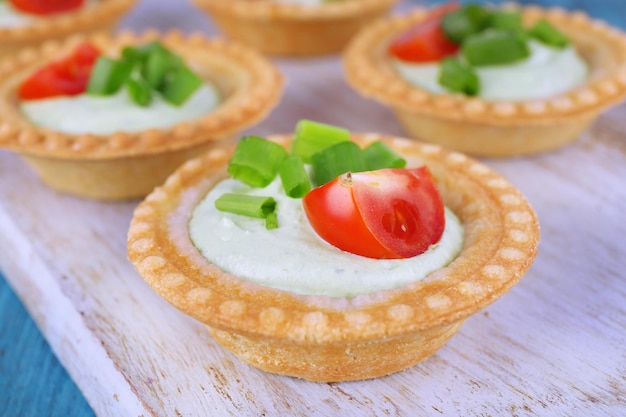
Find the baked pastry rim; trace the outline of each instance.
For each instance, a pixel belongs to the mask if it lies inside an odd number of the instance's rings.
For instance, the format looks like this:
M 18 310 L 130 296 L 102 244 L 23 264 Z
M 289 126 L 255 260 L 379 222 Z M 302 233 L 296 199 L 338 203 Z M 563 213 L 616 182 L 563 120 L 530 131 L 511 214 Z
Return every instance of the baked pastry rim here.
M 612 50 L 612 57 L 616 60 L 610 71 L 595 71 L 585 84 L 568 92 L 546 99 L 511 101 L 502 100 L 492 101 L 460 94 L 436 94 L 411 84 L 400 76 L 390 64 L 386 51 L 386 46 L 390 40 L 424 18 L 428 14 L 428 9 L 418 8 L 402 16 L 395 16 L 379 20 L 356 36 L 346 50 L 343 59 L 344 72 L 348 83 L 363 94 L 399 110 L 452 121 L 499 125 L 543 125 L 558 121 L 574 120 L 582 115 L 599 113 L 606 108 L 623 100 L 626 95 L 626 36 L 620 31 L 590 17 L 581 11 L 570 13 L 561 8 L 544 8 L 537 6 L 509 6 L 521 10 L 524 21 L 528 23 L 544 18 L 570 35 L 581 37 L 594 36 L 596 46 Z M 577 44 L 575 36 L 572 41 Z
M 138 155 L 156 154 L 191 147 L 230 136 L 264 117 L 278 101 L 282 93 L 283 77 L 266 58 L 249 48 L 230 41 L 214 38 L 208 38 L 201 34 L 185 35 L 175 30 L 162 34 L 156 31 L 147 31 L 141 34 L 122 32 L 112 36 L 102 33 L 88 36 L 76 35 L 65 41 L 45 43 L 41 48 L 24 50 L 14 57 L 4 60 L 0 66 L 0 116 L 0 147 L 5 147 L 21 153 L 51 158 L 88 159 L 107 159 Z M 177 124 L 169 128 L 144 130 L 139 132 L 118 132 L 111 135 L 71 134 L 48 130 L 29 123 L 22 115 L 18 108 L 16 92 L 20 77 L 50 59 L 86 40 L 92 42 L 104 51 L 116 51 L 123 46 L 158 40 L 186 58 L 184 50 L 201 51 L 207 60 L 206 51 L 214 51 L 215 59 L 226 60 L 233 66 L 246 73 L 247 83 L 236 87 L 235 91 L 213 111 L 199 118 Z
M 270 0 L 255 1 L 239 0 L 194 0 L 194 2 L 202 7 L 223 11 L 246 20 L 257 18 L 265 18 L 291 20 L 333 19 L 349 17 L 355 15 L 367 14 L 372 11 L 390 7 L 399 0 L 352 0 L 340 1 L 319 5 L 304 5 L 292 3 L 281 3 Z
M 30 24 L 16 27 L 0 27 L 0 38 L 5 42 L 18 42 L 29 41 L 54 36 L 58 33 L 74 32 L 78 28 L 88 29 L 95 22 L 99 23 L 110 20 L 121 15 L 133 7 L 137 0 L 99 0 L 98 4 L 91 7 L 83 7 L 77 10 L 54 15 L 43 16 L 40 18 L 34 18 Z
M 535 259 L 539 237 L 539 226 L 535 213 L 520 192 L 494 171 L 461 153 L 445 150 L 438 146 L 379 135 L 356 135 L 353 139 L 362 144 L 382 139 L 402 153 L 410 152 L 412 156 L 427 163 L 440 183 L 446 204 L 465 210 L 458 214 L 466 229 L 466 242 L 462 251 L 454 262 L 423 280 L 398 289 L 383 291 L 350 299 L 319 296 L 304 296 L 260 286 L 234 277 L 204 259 L 194 247 L 185 233 L 180 236 L 170 231 L 186 227 L 187 218 L 192 208 L 214 183 L 225 176 L 225 166 L 231 151 L 223 149 L 214 150 L 186 163 L 169 178 L 164 185 L 155 189 L 136 209 L 128 233 L 128 257 L 144 280 L 160 295 L 180 310 L 211 327 L 231 332 L 305 343 L 310 342 L 330 344 L 348 340 L 371 340 L 415 333 L 431 328 L 443 327 L 461 321 L 492 302 L 519 281 Z M 281 143 L 288 143 L 287 134 L 270 137 Z M 473 198 L 460 189 L 467 186 L 477 193 Z M 480 218 L 486 215 L 490 218 L 489 223 Z M 456 197 L 452 191 L 462 191 Z

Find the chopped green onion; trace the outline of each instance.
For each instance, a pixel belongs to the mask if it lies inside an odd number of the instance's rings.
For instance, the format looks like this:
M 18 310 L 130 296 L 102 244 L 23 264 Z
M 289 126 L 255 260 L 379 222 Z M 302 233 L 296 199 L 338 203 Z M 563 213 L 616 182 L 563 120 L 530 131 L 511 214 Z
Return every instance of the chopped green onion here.
M 291 154 L 300 156 L 305 163 L 311 162 L 311 156 L 317 152 L 325 148 L 338 143 L 350 140 L 350 132 L 346 129 L 327 124 L 306 120 L 300 120 L 296 126 L 294 136 L 291 147 Z
M 183 66 L 170 71 L 163 84 L 159 90 L 166 101 L 177 106 L 182 104 L 203 84 L 203 80 L 186 66 Z
M 471 66 L 464 64 L 457 59 L 453 58 L 446 58 L 441 63 L 439 69 L 439 75 L 438 82 L 451 91 L 463 93 L 470 96 L 474 96 L 478 94 L 480 90 L 480 80 L 478 76 Z
M 568 46 L 570 42 L 568 38 L 546 20 L 540 20 L 528 31 L 529 35 L 547 45 L 558 48 L 564 48 Z
M 303 161 L 299 156 L 292 155 L 284 159 L 279 168 L 279 173 L 285 193 L 290 197 L 295 198 L 300 198 L 302 197 L 311 190 L 311 186 L 308 175 L 305 169 Z
M 134 102 L 139 105 L 144 107 L 149 105 L 152 99 L 152 89 L 143 79 L 139 78 L 137 79 L 129 78 L 126 85 L 129 95 Z
M 105 95 L 114 94 L 125 84 L 133 69 L 133 63 L 125 60 L 116 60 L 106 57 L 99 57 L 92 71 L 86 90 L 88 94 Z
M 157 90 L 165 100 L 174 105 L 181 105 L 203 84 L 203 80 L 186 66 L 181 58 L 167 49 L 157 42 L 152 42 L 141 46 L 133 47 L 127 47 L 122 50 L 122 59 L 116 60 L 106 57 L 100 57 L 93 70 L 86 91 L 91 94 L 108 95 L 116 93 L 122 86 L 126 85 L 131 99 L 140 106 L 147 106 L 151 101 L 153 90 Z
M 509 64 L 526 58 L 531 54 L 527 43 L 523 37 L 513 32 L 501 30 L 491 29 L 478 34 L 473 35 L 466 39 L 463 45 L 462 51 L 465 58 L 472 66 L 481 66 Z
M 521 13 L 517 11 L 493 11 L 490 17 L 490 22 L 489 26 L 490 28 L 514 31 L 519 32 L 523 32 L 524 30 Z
M 401 157 L 384 143 L 381 140 L 373 143 L 363 149 L 363 155 L 366 162 L 367 170 L 374 170 L 386 168 L 404 168 L 406 164 L 406 160 Z
M 260 137 L 254 136 L 242 137 L 238 144 L 229 163 L 228 172 L 231 177 L 240 181 L 253 187 L 264 187 L 271 183 L 278 173 L 278 169 L 283 160 L 288 156 L 287 151 L 281 146 L 275 143 Z
M 269 230 L 276 229 L 279 227 L 278 218 L 276 211 L 274 211 L 270 213 L 265 217 L 266 223 L 266 229 Z
M 312 155 L 311 160 L 313 181 L 318 187 L 330 181 L 347 172 L 359 172 L 366 171 L 367 167 L 363 152 L 354 142 L 349 141 L 339 143 L 326 148 Z
M 476 4 L 467 4 L 461 8 L 445 15 L 442 20 L 442 28 L 447 38 L 456 43 L 461 44 L 464 40 L 470 36 L 478 33 L 488 27 L 490 20 L 490 13 L 488 9 Z
M 215 206 L 218 210 L 240 215 L 257 218 L 267 218 L 267 216 L 275 211 L 276 207 L 276 201 L 271 197 L 247 195 L 248 194 L 226 193 L 219 197 L 215 202 Z
M 156 89 L 162 86 L 168 73 L 177 63 L 172 54 L 163 48 L 152 49 L 145 59 L 145 61 L 141 71 L 142 75 L 149 85 Z
M 157 49 L 166 49 L 158 42 L 154 41 L 149 43 L 137 46 L 130 47 L 125 47 L 122 51 L 122 58 L 137 61 L 145 61 L 151 52 Z

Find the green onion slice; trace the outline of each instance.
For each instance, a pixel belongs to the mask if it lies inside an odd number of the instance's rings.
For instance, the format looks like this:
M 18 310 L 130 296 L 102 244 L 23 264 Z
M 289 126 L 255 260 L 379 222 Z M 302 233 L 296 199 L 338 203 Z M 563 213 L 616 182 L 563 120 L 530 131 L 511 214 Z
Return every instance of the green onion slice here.
M 330 181 L 347 172 L 361 172 L 367 170 L 367 166 L 363 152 L 355 142 L 348 141 L 339 143 L 326 148 L 312 155 L 311 159 L 312 169 L 312 180 L 315 185 L 320 186 Z
M 327 124 L 306 120 L 300 120 L 296 126 L 290 152 L 294 155 L 300 156 L 305 163 L 310 163 L 312 155 L 332 145 L 342 142 L 350 140 L 350 132 L 346 129 Z
M 285 193 L 290 197 L 295 198 L 300 198 L 302 197 L 311 190 L 311 186 L 310 181 L 302 160 L 299 156 L 292 155 L 284 159 L 279 168 L 279 173 Z
M 141 106 L 145 107 L 149 105 L 152 99 L 152 89 L 143 79 L 139 78 L 137 79 L 129 78 L 126 84 L 127 90 L 132 100 L 137 104 Z
M 257 136 L 248 136 L 242 138 L 235 149 L 228 166 L 228 172 L 231 177 L 240 181 L 253 187 L 264 187 L 271 183 L 276 176 L 280 165 L 288 155 L 286 150 L 281 146 L 273 142 Z
M 158 42 L 152 42 L 141 46 L 133 47 L 127 47 L 122 50 L 122 57 L 118 60 L 100 56 L 94 67 L 87 86 L 87 92 L 91 94 L 108 95 L 116 93 L 122 86 L 126 86 L 133 102 L 146 107 L 151 101 L 154 89 L 169 103 L 177 106 L 182 104 L 203 84 L 203 80 L 188 67 L 184 63 L 180 57 L 167 49 Z
M 145 62 L 148 56 L 154 51 L 158 49 L 165 50 L 165 49 L 158 41 L 154 41 L 142 45 L 125 47 L 122 51 L 122 57 L 129 60 Z
M 229 193 L 225 193 L 215 201 L 215 206 L 218 210 L 240 215 L 257 218 L 267 218 L 267 216 L 275 211 L 276 207 L 276 202 L 272 197 L 256 196 L 245 194 Z
M 162 86 L 159 90 L 165 100 L 174 105 L 179 106 L 183 104 L 203 83 L 202 79 L 187 67 L 183 66 L 170 71 L 170 72 L 164 81 Z
M 461 8 L 445 15 L 442 20 L 442 28 L 447 38 L 456 43 L 461 44 L 464 40 L 470 36 L 478 33 L 487 28 L 490 22 L 490 13 L 488 9 L 476 4 L 467 4 Z
M 509 64 L 526 58 L 531 54 L 528 45 L 523 36 L 510 31 L 490 29 L 465 39 L 462 49 L 462 52 L 468 63 L 474 66 L 484 66 Z
M 110 95 L 116 93 L 127 81 L 133 69 L 133 63 L 122 59 L 116 60 L 106 57 L 99 57 L 92 71 L 86 90 L 88 94 L 105 95 Z
M 363 154 L 366 164 L 368 170 L 374 170 L 386 168 L 404 168 L 407 161 L 400 156 L 390 148 L 382 141 L 378 141 L 372 143 L 363 150 Z
M 165 49 L 163 48 L 153 48 L 145 58 L 145 62 L 142 66 L 141 73 L 143 77 L 153 88 L 157 89 L 163 85 L 166 79 L 168 72 L 177 66 L 179 61 L 175 59 L 174 55 Z
M 524 29 L 522 21 L 522 14 L 518 11 L 493 11 L 490 17 L 490 21 L 489 26 L 490 28 L 514 31 L 519 32 L 524 32 Z
M 547 20 L 539 20 L 528 32 L 530 36 L 549 46 L 560 48 L 566 48 L 570 43 L 569 39 L 561 32 L 552 25 Z
M 276 229 L 279 227 L 278 218 L 276 211 L 274 211 L 270 213 L 265 217 L 266 223 L 266 229 L 269 230 Z
M 470 96 L 474 96 L 478 94 L 480 90 L 480 79 L 472 67 L 461 62 L 457 59 L 453 58 L 446 58 L 441 63 L 439 69 L 439 75 L 438 82 L 443 86 L 453 92 L 459 92 Z

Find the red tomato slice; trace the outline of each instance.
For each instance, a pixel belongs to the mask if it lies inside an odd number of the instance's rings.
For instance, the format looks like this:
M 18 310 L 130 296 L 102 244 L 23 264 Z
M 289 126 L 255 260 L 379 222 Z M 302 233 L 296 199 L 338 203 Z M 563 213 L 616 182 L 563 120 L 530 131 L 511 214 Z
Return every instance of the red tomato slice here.
M 100 54 L 99 50 L 90 44 L 82 43 L 74 50 L 72 54 L 57 61 L 55 61 L 37 71 L 24 81 L 20 87 L 18 93 L 21 99 L 26 100 L 42 99 L 57 96 L 82 94 L 86 89 L 92 69 Z
M 443 5 L 435 9 L 422 21 L 416 26 L 402 34 L 391 43 L 388 50 L 390 54 L 404 61 L 422 63 L 439 61 L 448 56 L 456 53 L 459 49 L 459 45 L 448 40 L 443 31 L 441 24 L 441 19 L 448 13 L 459 8 L 459 2 L 451 2 Z
M 421 167 L 412 169 L 386 169 L 359 173 L 345 174 L 330 182 L 309 192 L 303 199 L 303 206 L 307 217 L 312 227 L 321 238 L 342 250 L 371 258 L 407 258 L 421 254 L 440 239 L 445 226 L 444 204 L 428 167 Z
M 17 9 L 23 12 L 42 15 L 66 12 L 81 7 L 85 0 L 10 0 L 10 3 Z

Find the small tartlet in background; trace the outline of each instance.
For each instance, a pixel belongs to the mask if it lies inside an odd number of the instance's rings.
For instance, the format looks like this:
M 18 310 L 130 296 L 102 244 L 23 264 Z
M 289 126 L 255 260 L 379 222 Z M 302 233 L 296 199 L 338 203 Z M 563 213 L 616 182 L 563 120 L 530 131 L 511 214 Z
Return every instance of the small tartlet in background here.
M 34 17 L 29 24 L 15 27 L 0 27 L 0 59 L 16 53 L 26 48 L 36 47 L 45 42 L 55 40 L 59 41 L 74 34 L 90 34 L 103 31 L 110 31 L 114 29 L 121 18 L 135 6 L 138 0 L 98 0 L 94 5 L 88 4 L 74 11 Z
M 399 0 L 347 0 L 335 1 L 317 5 L 307 5 L 277 2 L 272 0 L 194 0 L 195 4 L 213 20 L 222 32 L 232 39 L 246 44 L 264 53 L 283 56 L 310 56 L 336 53 L 342 50 L 349 41 L 361 28 L 387 13 Z
M 282 96 L 283 78 L 274 65 L 257 52 L 221 39 L 211 39 L 198 34 L 188 36 L 176 31 L 163 34 L 151 31 L 139 35 L 127 32 L 113 36 L 99 34 L 88 37 L 76 36 L 61 43 L 49 42 L 39 49 L 24 50 L 13 58 L 5 60 L 0 68 L 0 146 L 16 152 L 35 170 L 45 184 L 57 190 L 84 197 L 105 200 L 115 200 L 142 197 L 147 194 L 185 161 L 211 148 L 224 145 L 235 139 L 240 131 L 255 124 L 268 115 Z M 119 132 L 109 135 L 61 133 L 36 126 L 24 117 L 20 110 L 18 92 L 22 80 L 44 64 L 66 54 L 84 41 L 92 43 L 106 55 L 116 56 L 124 47 L 158 41 L 185 60 L 186 64 L 201 77 L 214 85 L 222 99 L 219 107 L 204 116 L 163 129 L 150 129 L 138 132 Z
M 626 99 L 626 37 L 622 32 L 603 23 L 592 19 L 583 12 L 570 12 L 557 8 L 548 9 L 535 6 L 520 7 L 525 25 L 529 26 L 541 19 L 545 19 L 569 37 L 574 46 L 589 66 L 589 77 L 583 85 L 568 92 L 546 99 L 519 101 L 491 101 L 459 94 L 435 94 L 412 85 L 401 77 L 393 67 L 387 49 L 392 40 L 426 18 L 428 10 L 419 8 L 405 15 L 380 20 L 360 33 L 346 50 L 344 57 L 344 70 L 348 83 L 365 97 L 372 98 L 391 108 L 408 133 L 414 137 L 478 156 L 501 157 L 528 155 L 557 149 L 574 141 L 594 122 L 600 113 Z

